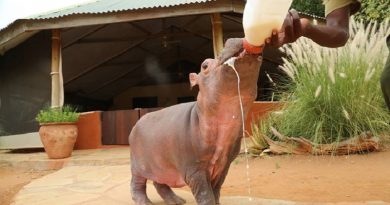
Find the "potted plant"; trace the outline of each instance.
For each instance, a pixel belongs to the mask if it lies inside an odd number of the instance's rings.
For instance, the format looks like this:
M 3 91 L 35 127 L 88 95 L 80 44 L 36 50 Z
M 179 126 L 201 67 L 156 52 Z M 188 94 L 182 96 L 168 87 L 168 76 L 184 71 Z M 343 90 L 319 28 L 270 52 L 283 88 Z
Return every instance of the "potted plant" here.
M 69 106 L 65 106 L 61 108 L 46 108 L 42 110 L 38 113 L 36 117 L 36 121 L 40 124 L 39 134 L 45 150 L 47 154 L 50 159 L 60 159 L 70 157 L 77 138 L 78 130 L 76 123 L 79 118 L 79 113 L 77 113 L 75 109 Z

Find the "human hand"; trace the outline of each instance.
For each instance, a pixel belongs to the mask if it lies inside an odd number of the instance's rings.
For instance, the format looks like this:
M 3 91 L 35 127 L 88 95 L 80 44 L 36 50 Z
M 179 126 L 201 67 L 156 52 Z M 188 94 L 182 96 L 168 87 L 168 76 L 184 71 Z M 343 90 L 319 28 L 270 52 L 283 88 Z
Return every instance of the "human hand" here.
M 310 23 L 309 20 L 304 18 L 300 19 L 298 12 L 296 10 L 292 9 L 287 14 L 282 27 L 280 31 L 274 30 L 273 29 L 272 34 L 270 38 L 266 39 L 266 45 L 272 46 L 277 48 L 287 43 L 295 42 L 299 37 L 303 36 L 307 28 Z

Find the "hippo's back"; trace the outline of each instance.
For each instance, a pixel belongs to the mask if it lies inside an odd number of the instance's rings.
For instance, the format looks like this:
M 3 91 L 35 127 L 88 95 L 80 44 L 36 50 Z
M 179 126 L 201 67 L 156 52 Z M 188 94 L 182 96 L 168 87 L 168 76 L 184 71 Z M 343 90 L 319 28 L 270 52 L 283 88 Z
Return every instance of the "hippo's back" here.
M 167 133 L 180 133 L 181 130 L 178 128 L 189 126 L 189 122 L 191 117 L 192 112 L 196 102 L 189 102 L 187 103 L 183 103 L 175 105 L 156 111 L 148 113 L 141 117 L 134 127 L 129 137 L 129 144 L 131 145 L 134 137 L 137 137 L 134 135 L 152 135 L 157 134 L 154 132 L 159 132 L 159 134 Z M 159 135 L 154 138 L 158 138 Z

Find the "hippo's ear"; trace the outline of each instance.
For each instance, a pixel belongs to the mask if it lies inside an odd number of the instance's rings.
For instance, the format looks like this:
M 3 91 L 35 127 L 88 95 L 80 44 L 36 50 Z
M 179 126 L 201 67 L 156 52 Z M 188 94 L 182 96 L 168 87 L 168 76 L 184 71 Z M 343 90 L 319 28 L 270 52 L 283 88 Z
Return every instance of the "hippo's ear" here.
M 194 73 L 191 73 L 190 72 L 189 77 L 191 88 L 195 86 L 196 85 L 198 85 L 198 74 Z

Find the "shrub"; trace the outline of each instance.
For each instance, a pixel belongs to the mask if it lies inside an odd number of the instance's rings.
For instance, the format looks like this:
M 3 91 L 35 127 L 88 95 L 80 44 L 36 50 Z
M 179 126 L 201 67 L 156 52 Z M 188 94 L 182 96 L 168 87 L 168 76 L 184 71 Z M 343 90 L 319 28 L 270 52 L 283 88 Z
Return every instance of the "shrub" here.
M 79 117 L 79 113 L 77 113 L 75 108 L 71 108 L 73 107 L 67 105 L 61 108 L 46 108 L 42 110 L 37 114 L 36 119 L 39 123 L 44 123 L 63 122 L 77 122 Z
M 292 8 L 296 9 L 298 11 L 303 12 L 308 14 L 312 14 L 317 16 L 324 17 L 324 11 L 325 9 L 323 3 L 322 5 L 322 0 L 309 0 L 311 1 L 303 0 L 294 0 L 292 4 Z
M 387 18 L 390 18 L 390 4 L 389 0 L 361 0 L 362 6 L 360 10 L 357 14 L 355 14 L 356 19 L 366 21 L 373 21 L 371 20 L 378 21 L 383 21 Z
M 389 0 L 361 0 L 361 9 L 354 15 L 356 19 L 366 21 L 364 22 L 375 21 L 383 21 L 387 18 L 390 18 L 390 5 Z M 313 0 L 309 1 L 305 0 L 294 0 L 292 4 L 292 8 L 304 13 L 313 14 L 317 16 L 324 17 L 324 5 L 322 4 L 322 0 Z
M 302 37 L 296 42 L 281 49 L 288 55 L 288 59 L 284 59 L 284 65 L 281 69 L 285 71 L 292 80 L 288 83 L 289 92 L 281 94 L 288 105 L 282 110 L 282 114 L 272 115 L 266 121 L 256 125 L 264 127 L 256 129 L 269 136 L 273 136 L 270 131 L 271 125 L 284 135 L 294 137 L 303 137 L 317 144 L 338 142 L 358 135 L 364 132 L 369 131 L 376 135 L 380 133 L 390 131 L 389 121 L 390 115 L 385 105 L 380 88 L 380 76 L 389 53 L 385 42 L 386 36 L 390 34 L 390 28 L 389 19 L 379 25 L 375 22 L 369 23 L 366 28 L 363 24 L 352 20 L 350 27 L 350 39 L 344 47 L 336 49 L 321 47 L 310 40 Z M 256 135 L 261 137 L 261 133 Z

